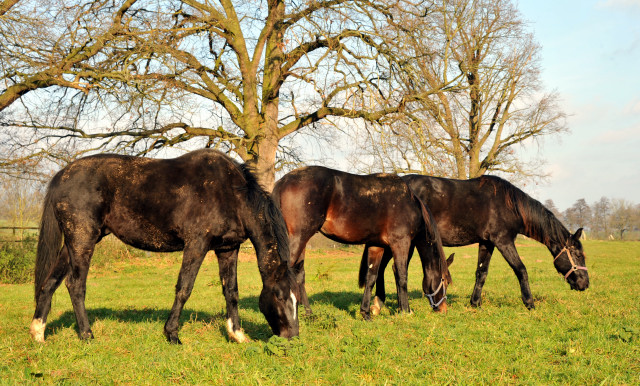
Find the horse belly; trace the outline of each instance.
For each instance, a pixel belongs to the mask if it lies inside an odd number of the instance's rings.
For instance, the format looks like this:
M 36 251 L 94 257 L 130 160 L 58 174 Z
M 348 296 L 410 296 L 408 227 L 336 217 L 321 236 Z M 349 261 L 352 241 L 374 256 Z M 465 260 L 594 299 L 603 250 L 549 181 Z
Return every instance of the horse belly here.
M 320 230 L 323 235 L 335 241 L 347 244 L 363 244 L 369 242 L 378 242 L 380 237 L 380 233 L 372 232 L 369 230 L 357 226 L 352 223 L 333 220 L 331 219 L 327 219 Z
M 107 217 L 105 222 L 106 228 L 118 238 L 125 243 L 136 248 L 156 252 L 170 252 L 182 250 L 184 247 L 184 241 L 172 232 L 168 231 L 169 228 L 161 228 L 154 224 L 138 217 L 134 220 L 130 218 L 120 216 L 118 217 Z

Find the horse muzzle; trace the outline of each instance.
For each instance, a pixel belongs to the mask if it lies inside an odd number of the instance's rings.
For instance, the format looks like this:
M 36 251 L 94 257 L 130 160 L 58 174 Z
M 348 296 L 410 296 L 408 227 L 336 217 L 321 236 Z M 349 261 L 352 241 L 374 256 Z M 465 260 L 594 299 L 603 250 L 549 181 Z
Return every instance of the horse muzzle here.
M 285 338 L 290 339 L 294 337 L 299 336 L 299 328 L 296 322 L 296 325 L 292 327 L 285 328 L 281 328 L 279 333 L 278 336 Z

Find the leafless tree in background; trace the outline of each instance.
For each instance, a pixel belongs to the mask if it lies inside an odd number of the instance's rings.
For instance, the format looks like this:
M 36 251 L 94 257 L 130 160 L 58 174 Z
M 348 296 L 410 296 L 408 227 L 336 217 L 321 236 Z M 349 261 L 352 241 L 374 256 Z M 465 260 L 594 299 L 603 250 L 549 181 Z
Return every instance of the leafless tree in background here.
M 357 118 L 371 123 L 401 110 L 405 104 L 427 94 L 409 95 L 389 81 L 406 61 L 394 45 L 403 39 L 388 39 L 388 26 L 394 24 L 394 15 L 423 7 L 408 0 L 333 0 L 300 2 L 279 0 L 221 1 L 81 0 L 22 0 L 2 16 L 0 36 L 3 89 L 0 93 L 0 107 L 7 151 L 5 159 L 26 161 L 42 156 L 65 159 L 86 151 L 123 151 L 142 154 L 187 143 L 197 147 L 218 147 L 255 164 L 261 182 L 269 188 L 274 183 L 276 154 L 281 139 L 304 128 L 317 127 L 329 117 Z M 399 28 L 397 34 L 407 33 Z
M 539 165 L 527 165 L 518 151 L 518 146 L 532 146 L 538 138 L 566 131 L 565 115 L 559 107 L 557 94 L 545 92 L 540 79 L 540 49 L 511 0 L 452 0 L 432 3 L 423 18 L 406 21 L 418 32 L 401 36 L 406 39 L 404 49 L 414 53 L 413 72 L 405 74 L 404 86 L 414 92 L 427 89 L 440 90 L 406 107 L 406 119 L 387 126 L 369 126 L 369 152 L 377 167 L 394 172 L 419 172 L 463 179 L 476 177 L 489 172 L 498 172 L 520 178 L 542 177 Z M 449 84 L 453 80 L 458 82 L 454 85 Z

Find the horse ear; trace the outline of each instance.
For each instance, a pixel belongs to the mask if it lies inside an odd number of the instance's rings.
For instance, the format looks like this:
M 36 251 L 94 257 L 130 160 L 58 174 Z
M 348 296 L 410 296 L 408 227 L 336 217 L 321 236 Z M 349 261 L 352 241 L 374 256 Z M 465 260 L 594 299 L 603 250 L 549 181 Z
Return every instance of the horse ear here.
M 447 261 L 447 267 L 450 267 L 454 260 L 454 257 L 455 253 L 452 253 L 446 261 Z
M 572 239 L 576 242 L 578 242 L 582 236 L 583 228 L 579 228 L 575 233 L 576 234 L 572 235 Z

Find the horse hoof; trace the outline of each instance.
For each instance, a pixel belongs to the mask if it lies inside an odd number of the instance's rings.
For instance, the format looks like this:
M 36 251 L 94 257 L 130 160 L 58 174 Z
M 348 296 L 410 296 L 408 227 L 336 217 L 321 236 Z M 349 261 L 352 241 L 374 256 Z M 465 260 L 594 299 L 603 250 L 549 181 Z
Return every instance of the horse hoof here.
M 177 333 L 171 333 L 165 332 L 165 335 L 167 340 L 170 344 L 174 344 L 181 345 L 182 343 L 178 337 Z
M 30 334 L 35 341 L 40 343 L 44 343 L 44 335 L 46 324 L 39 318 L 35 319 L 34 318 L 30 326 Z
M 247 343 L 251 341 L 245 334 L 243 330 L 242 329 L 234 330 L 233 328 L 233 324 L 230 318 L 227 321 L 227 331 L 230 339 L 237 342 L 238 343 Z
M 243 343 L 247 343 L 251 341 L 245 334 L 243 330 L 241 329 L 229 333 L 230 338 L 238 343 L 242 344 Z
M 87 340 L 94 339 L 94 335 L 93 335 L 91 330 L 88 330 L 88 331 L 80 333 L 79 334 L 79 338 L 82 340 Z
M 363 320 L 368 321 L 372 321 L 370 314 L 370 313 L 362 311 L 361 310 L 361 314 L 363 318 Z

